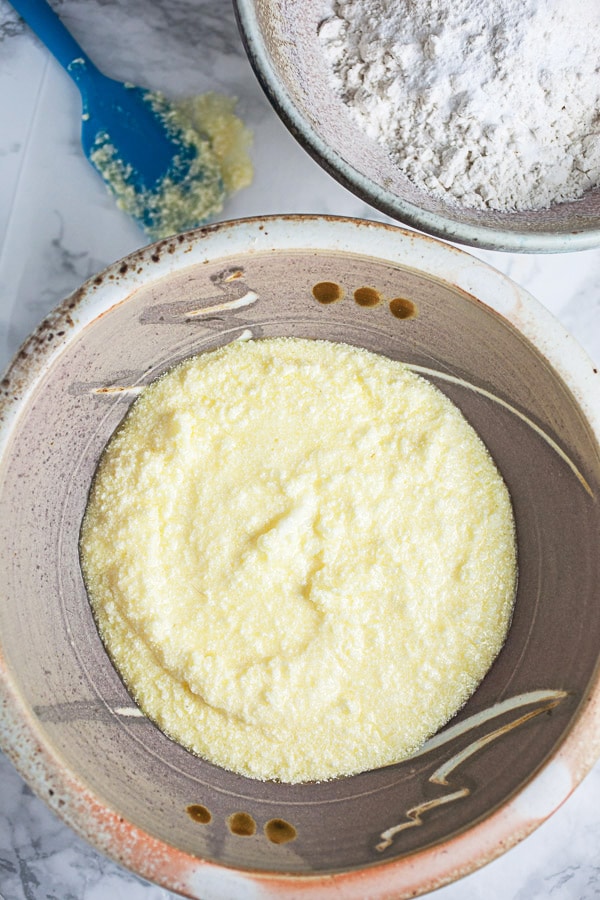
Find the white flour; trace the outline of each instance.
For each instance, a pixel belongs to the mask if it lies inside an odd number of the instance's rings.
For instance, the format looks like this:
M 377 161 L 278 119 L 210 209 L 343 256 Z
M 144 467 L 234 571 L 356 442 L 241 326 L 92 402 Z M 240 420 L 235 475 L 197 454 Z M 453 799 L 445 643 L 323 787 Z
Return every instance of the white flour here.
M 319 34 L 337 90 L 365 132 L 386 147 L 399 167 L 417 186 L 462 206 L 498 209 L 542 209 L 560 201 L 579 198 L 587 188 L 600 185 L 600 0 L 425 0 L 334 0 L 331 15 L 321 23 Z

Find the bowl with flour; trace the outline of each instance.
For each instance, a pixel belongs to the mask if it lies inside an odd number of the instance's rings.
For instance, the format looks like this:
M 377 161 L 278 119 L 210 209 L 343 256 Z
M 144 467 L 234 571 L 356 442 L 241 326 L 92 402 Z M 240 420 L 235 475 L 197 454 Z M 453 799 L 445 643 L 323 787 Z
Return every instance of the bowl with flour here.
M 598 578 L 599 411 L 594 367 L 547 312 L 506 277 L 460 250 L 398 228 L 363 221 L 300 216 L 252 219 L 211 226 L 153 245 L 118 262 L 64 301 L 25 343 L 2 382 L 0 553 L 5 574 L 0 611 L 0 741 L 33 789 L 80 834 L 114 859 L 171 890 L 209 900 L 238 896 L 407 897 L 436 888 L 489 861 L 533 830 L 564 801 L 597 757 L 600 710 Z
M 325 0 L 321 3 L 236 0 L 238 20 L 249 57 L 264 90 L 290 131 L 325 169 L 360 197 L 397 220 L 448 240 L 492 249 L 531 252 L 567 251 L 598 246 L 600 239 L 600 9 L 594 0 L 584 0 L 573 9 L 553 0 L 503 0 L 494 4 L 464 0 L 451 4 L 426 0 Z

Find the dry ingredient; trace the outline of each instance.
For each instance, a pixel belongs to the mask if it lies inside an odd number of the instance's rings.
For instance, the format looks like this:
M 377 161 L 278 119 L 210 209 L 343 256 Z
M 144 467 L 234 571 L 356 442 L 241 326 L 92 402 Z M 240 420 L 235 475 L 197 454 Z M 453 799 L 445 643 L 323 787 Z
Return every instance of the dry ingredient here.
M 173 102 L 158 92 L 148 92 L 148 100 L 155 111 L 161 115 L 168 129 L 182 145 L 192 147 L 197 153 L 183 182 L 166 176 L 153 190 L 141 190 L 132 184 L 131 175 L 111 144 L 100 141 L 98 148 L 89 157 L 115 197 L 117 205 L 142 225 L 150 238 L 156 240 L 198 226 L 222 211 L 225 198 L 252 183 L 253 168 L 249 153 L 253 135 L 235 113 L 236 101 L 232 98 L 212 92 Z
M 600 186 L 600 2 L 596 0 L 493 0 L 334 0 L 331 12 L 320 25 L 319 36 L 336 90 L 365 133 L 385 146 L 403 173 L 418 187 L 461 206 L 502 210 L 543 209 L 557 202 L 579 198 L 588 189 Z
M 91 602 L 108 651 L 140 707 L 170 736 L 209 761 L 248 776 L 290 782 L 326 779 L 390 764 L 407 756 L 461 707 L 482 679 L 503 644 L 511 618 L 516 572 L 514 525 L 508 492 L 484 445 L 456 407 L 430 383 L 396 362 L 347 345 L 299 339 L 238 342 L 186 361 L 146 388 L 107 447 L 96 475 L 82 529 L 81 560 Z

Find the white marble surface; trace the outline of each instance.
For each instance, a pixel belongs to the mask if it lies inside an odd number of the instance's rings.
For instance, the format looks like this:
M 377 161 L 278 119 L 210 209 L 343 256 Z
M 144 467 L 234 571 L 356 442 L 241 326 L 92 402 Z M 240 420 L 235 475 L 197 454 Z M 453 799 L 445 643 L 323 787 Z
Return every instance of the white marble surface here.
M 79 149 L 79 102 L 77 90 L 5 2 L 0 0 L 0 369 L 4 368 L 23 338 L 60 299 L 96 271 L 145 243 L 142 233 L 116 209 Z M 339 186 L 291 138 L 266 101 L 247 63 L 228 0 L 57 0 L 53 5 L 101 68 L 113 76 L 161 90 L 174 97 L 215 89 L 238 96 L 240 112 L 254 131 L 256 176 L 253 186 L 229 201 L 225 217 L 284 212 L 329 213 L 381 219 L 385 218 Z M 164 889 L 145 883 L 95 852 L 49 812 L 0 754 L 0 900 L 159 900 L 172 896 Z M 530 838 L 482 870 L 436 893 L 440 900 L 589 900 L 600 896 L 600 768 L 598 764 L 563 807 Z M 555 313 L 598 363 L 600 359 L 600 250 L 557 256 L 520 256 L 482 251 L 478 254 L 516 280 Z

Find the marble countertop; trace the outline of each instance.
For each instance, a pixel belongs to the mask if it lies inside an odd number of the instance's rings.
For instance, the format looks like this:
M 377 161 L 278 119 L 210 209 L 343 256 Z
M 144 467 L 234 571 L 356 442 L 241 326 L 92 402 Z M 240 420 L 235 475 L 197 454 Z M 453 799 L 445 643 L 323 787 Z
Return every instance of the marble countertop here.
M 21 342 L 47 312 L 91 275 L 145 243 L 143 234 L 113 204 L 101 182 L 82 155 L 79 143 L 79 97 L 75 87 L 5 1 L 0 1 L 0 369 L 4 368 Z M 223 0 L 58 0 L 53 5 L 102 70 L 120 79 L 158 89 L 174 98 L 214 90 L 238 97 L 240 113 L 255 134 L 253 156 L 257 173 L 253 185 L 230 200 L 223 217 L 292 212 L 337 214 L 390 221 L 337 184 L 295 142 L 269 106 L 246 60 L 230 3 Z M 39 801 L 0 753 L 0 900 L 120 900 L 163 900 L 174 895 L 123 870 L 83 842 Z M 600 896 L 600 763 L 556 814 L 525 841 L 487 867 L 435 893 L 439 900 L 588 900 Z M 596 362 L 600 362 L 600 250 L 561 255 L 519 255 L 481 251 L 477 254 L 524 286 L 560 319 Z

